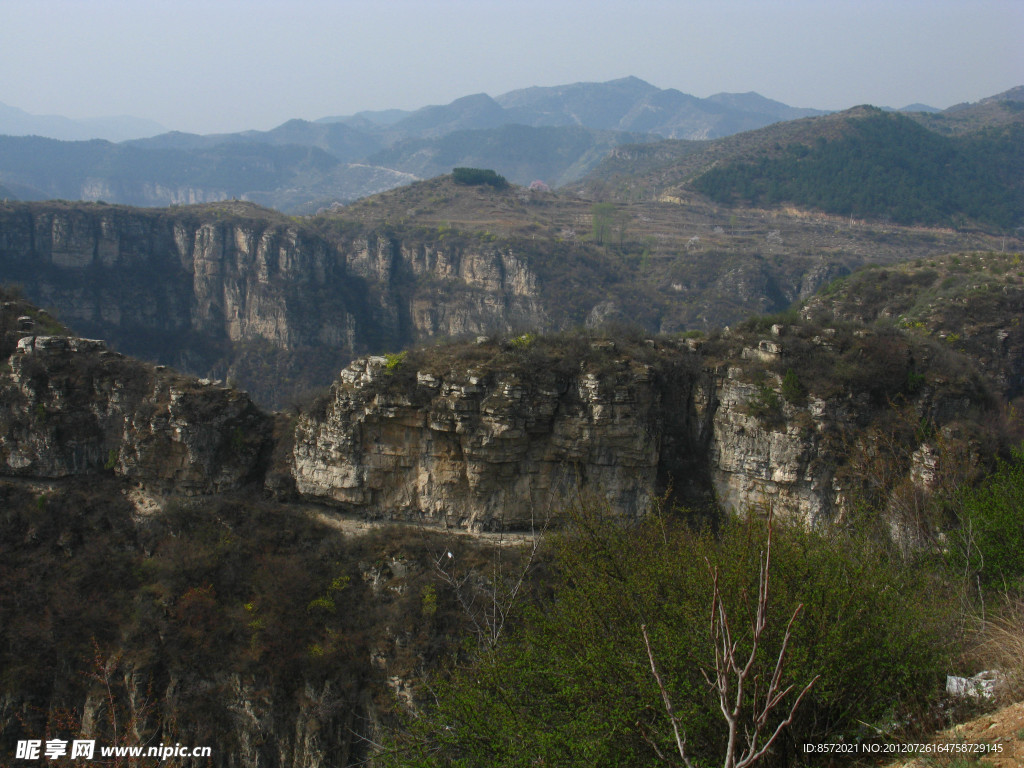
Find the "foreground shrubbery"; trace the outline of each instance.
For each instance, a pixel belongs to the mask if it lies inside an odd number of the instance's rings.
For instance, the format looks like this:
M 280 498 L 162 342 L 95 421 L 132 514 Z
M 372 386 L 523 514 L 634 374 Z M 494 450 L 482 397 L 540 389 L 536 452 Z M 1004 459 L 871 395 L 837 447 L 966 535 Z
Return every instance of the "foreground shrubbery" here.
M 1024 701 L 1024 451 L 1017 450 L 1009 461 L 1001 462 L 995 471 L 974 488 L 965 489 L 953 502 L 960 522 L 951 539 L 949 555 L 956 572 L 961 574 L 972 610 L 971 623 L 976 629 L 975 643 L 969 656 L 977 669 L 996 669 L 1001 673 L 1001 684 L 997 686 L 997 697 L 1003 701 Z
M 554 585 L 551 594 L 528 607 L 518 632 L 433 688 L 432 704 L 391 744 L 381 763 L 394 766 L 655 765 L 676 751 L 671 725 L 649 665 L 641 627 L 647 626 L 658 667 L 686 737 L 688 755 L 699 765 L 721 764 L 726 735 L 718 701 L 700 670 L 715 670 L 709 610 L 712 600 L 712 569 L 717 570 L 724 604 L 743 658 L 750 652 L 750 622 L 757 598 L 760 561 L 766 547 L 767 526 L 759 520 L 726 524 L 716 536 L 657 516 L 627 528 L 591 511 L 580 511 L 573 531 L 558 536 L 552 546 Z M 933 570 L 903 560 L 866 538 L 837 531 L 825 534 L 776 523 L 771 566 L 768 627 L 756 655 L 756 688 L 762 696 L 776 662 L 787 623 L 798 605 L 802 605 L 786 655 L 783 685 L 795 684 L 794 692 L 769 714 L 767 734 L 785 717 L 797 692 L 819 675 L 774 751 L 777 762 L 796 755 L 801 742 L 872 736 L 871 724 L 887 729 L 938 695 L 953 647 L 951 610 Z
M 78 731 L 53 719 L 64 709 L 81 722 L 87 698 L 105 682 L 144 736 L 216 743 L 226 755 L 240 749 L 238 724 L 228 708 L 239 701 L 232 680 L 246 681 L 276 699 L 281 719 L 291 717 L 312 686 L 330 686 L 333 710 L 323 713 L 324 732 L 351 713 L 352 730 L 339 730 L 338 764 L 363 758 L 392 710 L 386 681 L 433 676 L 428 692 L 375 759 L 384 766 L 657 765 L 675 749 L 671 723 L 648 661 L 643 625 L 695 766 L 721 765 L 726 733 L 717 698 L 701 671 L 713 672 L 712 573 L 717 572 L 726 611 L 742 658 L 750 651 L 750 625 L 768 529 L 759 517 L 698 531 L 670 514 L 627 524 L 602 512 L 599 503 L 573 511 L 570 528 L 550 537 L 496 643 L 487 643 L 468 608 L 492 616 L 503 573 L 520 574 L 520 551 L 416 531 L 349 538 L 257 497 L 224 497 L 137 519 L 114 478 L 66 482 L 44 495 L 19 484 L 0 483 L 0 665 L 5 693 L 14 702 L 0 723 L 0 749 L 48 730 L 67 735 Z M 794 689 L 770 712 L 762 733 L 771 734 L 805 684 L 815 680 L 767 761 L 775 765 L 801 759 L 800 743 L 873 738 L 930 711 L 946 674 L 1003 669 L 1011 697 L 1023 692 L 1021 609 L 1024 457 L 1017 454 L 976 487 L 946 501 L 960 523 L 959 532 L 939 538 L 945 557 L 921 551 L 913 560 L 869 535 L 836 528 L 814 531 L 775 522 L 766 628 L 749 688 L 762 691 L 776 664 L 787 623 L 798 606 L 780 683 Z M 965 665 L 958 640 L 965 594 L 981 608 L 980 653 Z M 546 342 L 535 340 L 521 349 L 510 341 L 499 354 L 532 354 Z M 134 695 L 144 692 L 148 709 L 131 710 Z

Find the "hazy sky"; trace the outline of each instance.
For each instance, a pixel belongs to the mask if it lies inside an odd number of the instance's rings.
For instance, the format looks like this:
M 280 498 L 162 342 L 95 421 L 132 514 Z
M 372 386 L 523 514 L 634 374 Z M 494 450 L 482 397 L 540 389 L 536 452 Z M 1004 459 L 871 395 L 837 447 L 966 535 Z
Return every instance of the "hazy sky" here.
M 200 132 L 268 129 L 294 116 L 308 119 L 393 107 L 412 109 L 481 91 L 494 95 L 529 86 L 605 80 L 634 75 L 656 85 L 704 97 L 714 93 L 754 91 L 794 106 L 839 109 L 863 103 L 899 107 L 918 101 L 942 108 L 991 95 L 1024 83 L 1024 0 L 619 0 L 119 0 L 0 0 L 0 101 L 35 114 L 61 114 L 76 118 L 126 114 L 153 119 L 172 129 Z

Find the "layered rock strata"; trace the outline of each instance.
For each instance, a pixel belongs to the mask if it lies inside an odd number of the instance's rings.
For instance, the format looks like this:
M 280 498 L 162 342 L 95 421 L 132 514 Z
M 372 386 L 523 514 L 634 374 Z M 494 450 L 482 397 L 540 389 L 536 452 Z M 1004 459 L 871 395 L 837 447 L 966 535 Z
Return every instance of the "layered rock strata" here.
M 104 342 L 71 337 L 30 335 L 22 338 L 8 363 L 9 370 L 0 381 L 0 466 L 3 474 L 39 478 L 56 478 L 107 472 L 121 476 L 155 492 L 187 495 L 215 493 L 236 489 L 259 478 L 269 443 L 269 421 L 244 394 L 207 381 L 197 381 L 126 358 L 105 348 Z
M 525 528 L 544 525 L 580 487 L 600 492 L 615 510 L 634 515 L 646 510 L 658 488 L 659 475 L 664 471 L 665 413 L 673 409 L 681 438 L 702 440 L 696 405 L 697 383 L 686 379 L 675 403 L 667 403 L 666 368 L 631 359 L 583 363 L 575 370 L 560 370 L 550 362 L 503 370 L 488 369 L 396 374 L 383 356 L 357 360 L 343 371 L 323 416 L 304 416 L 295 432 L 294 473 L 297 488 L 301 494 L 379 516 L 442 523 L 477 529 Z
M 959 415 L 989 409 L 983 390 L 970 386 L 922 387 L 911 397 L 901 393 L 888 401 L 867 390 L 836 391 L 791 402 L 785 398 L 782 377 L 771 372 L 772 359 L 787 352 L 785 340 L 763 340 L 730 360 L 715 359 L 681 345 L 660 342 L 627 351 L 605 340 L 580 353 L 548 348 L 525 353 L 492 344 L 473 361 L 443 365 L 429 359 L 363 358 L 343 370 L 322 411 L 301 417 L 295 433 L 293 472 L 298 493 L 363 515 L 483 529 L 524 528 L 537 525 L 581 493 L 605 498 L 611 509 L 626 516 L 644 513 L 666 491 L 687 505 L 702 505 L 714 497 L 722 508 L 743 511 L 772 507 L 812 525 L 836 518 L 869 478 L 860 476 L 866 458 L 892 450 L 884 483 L 893 488 L 906 481 L 926 493 L 936 474 L 922 471 L 913 458 L 951 449 Z
M 456 336 L 543 325 L 546 321 L 534 274 L 512 249 L 481 241 L 433 244 L 423 239 L 408 240 L 380 233 L 325 236 L 297 221 L 246 203 L 225 203 L 216 208 L 128 209 L 116 206 L 44 204 L 0 204 L 0 279 L 19 284 L 37 305 L 51 307 L 80 334 L 104 338 L 127 353 L 145 356 L 199 375 L 237 378 L 268 405 L 286 404 L 261 378 L 297 377 L 297 390 L 328 383 L 317 366 L 301 363 L 302 358 L 333 359 L 339 367 L 358 353 L 402 348 L 425 336 Z M 272 374 L 238 359 L 261 349 L 287 351 L 290 369 L 283 372 L 281 359 L 263 361 Z

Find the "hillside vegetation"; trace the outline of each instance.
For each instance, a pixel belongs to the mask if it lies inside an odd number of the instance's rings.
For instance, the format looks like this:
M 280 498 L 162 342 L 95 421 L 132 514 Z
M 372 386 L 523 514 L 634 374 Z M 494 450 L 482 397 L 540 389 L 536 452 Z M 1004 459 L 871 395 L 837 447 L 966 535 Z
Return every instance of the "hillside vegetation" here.
M 1024 314 L 1024 264 L 1020 254 L 973 252 L 913 261 L 891 267 L 869 266 L 831 284 L 805 304 L 800 313 L 807 317 L 824 316 L 860 323 L 894 326 L 912 334 L 929 337 L 973 358 L 986 373 L 1009 402 L 1024 394 L 1024 330 L 1021 319 Z
M 484 649 L 437 686 L 424 711 L 391 740 L 380 761 L 385 766 L 677 765 L 679 732 L 687 755 L 697 766 L 722 764 L 727 753 L 728 730 L 715 689 L 701 674 L 715 675 L 714 585 L 731 622 L 741 665 L 756 650 L 740 719 L 749 739 L 791 618 L 791 631 L 779 691 L 788 690 L 781 704 L 767 711 L 759 733 L 765 741 L 786 717 L 802 689 L 809 686 L 792 722 L 761 764 L 779 766 L 801 759 L 802 744 L 877 738 L 871 727 L 927 708 L 935 699 L 957 642 L 947 586 L 940 586 L 939 573 L 919 563 L 908 564 L 858 535 L 813 533 L 776 525 L 772 541 L 769 621 L 763 645 L 755 647 L 750 636 L 760 563 L 766 562 L 766 526 L 754 520 L 725 526 L 716 534 L 694 531 L 670 518 L 653 518 L 624 528 L 585 506 L 576 512 L 576 526 L 550 543 L 551 571 L 547 594 L 521 610 L 522 618 L 494 649 Z
M 923 224 L 961 227 L 970 222 L 1008 230 L 1024 225 L 1024 123 L 959 139 L 941 136 L 900 115 L 881 113 L 851 121 L 844 136 L 830 141 L 820 136 L 813 145 L 793 144 L 754 163 L 732 163 L 711 168 L 692 182 L 692 188 L 718 202 L 772 206 L 784 203 L 859 218 L 888 219 L 901 224 Z
M 788 204 L 807 210 L 900 223 L 950 227 L 979 226 L 1009 233 L 1023 225 L 1024 193 L 1020 180 L 1024 169 L 1022 154 L 1024 114 L 1016 100 L 968 108 L 951 116 L 905 115 L 863 106 L 835 114 L 782 123 L 709 142 L 665 142 L 619 148 L 572 189 L 589 196 L 605 196 L 615 200 L 686 199 L 698 193 L 724 205 L 751 205 L 775 208 Z

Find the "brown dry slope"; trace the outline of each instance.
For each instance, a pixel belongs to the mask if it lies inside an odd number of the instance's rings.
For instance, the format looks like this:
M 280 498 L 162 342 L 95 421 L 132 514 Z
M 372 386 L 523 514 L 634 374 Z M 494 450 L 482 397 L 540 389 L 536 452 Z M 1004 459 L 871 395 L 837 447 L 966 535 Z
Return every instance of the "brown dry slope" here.
M 983 745 L 986 751 L 974 753 L 954 752 L 938 752 L 890 764 L 888 768 L 972 768 L 1019 768 L 1024 765 L 1024 702 L 1018 702 L 941 732 L 931 742 L 936 745 L 950 745 L 951 749 L 958 745 Z

